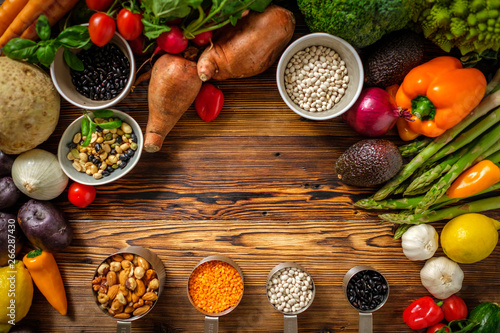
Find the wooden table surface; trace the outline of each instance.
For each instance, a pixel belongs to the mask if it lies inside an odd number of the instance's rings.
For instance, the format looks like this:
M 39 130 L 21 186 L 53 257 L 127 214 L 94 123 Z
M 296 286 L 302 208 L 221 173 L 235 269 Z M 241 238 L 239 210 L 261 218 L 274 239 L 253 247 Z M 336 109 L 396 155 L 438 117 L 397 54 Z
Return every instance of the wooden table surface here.
M 225 96 L 224 108 L 216 121 L 204 123 L 191 106 L 167 137 L 160 153 L 143 153 L 134 170 L 118 181 L 97 188 L 97 198 L 91 206 L 81 209 L 69 204 L 66 192 L 52 201 L 65 212 L 74 230 L 74 239 L 69 247 L 56 255 L 64 280 L 69 304 L 68 316 L 60 316 L 36 289 L 30 313 L 24 321 L 37 327 L 37 332 L 112 332 L 116 330 L 116 321 L 97 309 L 91 290 L 91 281 L 97 265 L 110 254 L 126 246 L 143 246 L 155 252 L 164 263 L 167 276 L 164 290 L 154 309 L 145 317 L 133 323 L 133 332 L 202 332 L 205 317 L 190 305 L 187 295 L 187 280 L 194 266 L 204 257 L 219 254 L 230 257 L 241 267 L 246 282 L 243 300 L 234 311 L 220 319 L 220 332 L 283 332 L 283 316 L 270 305 L 266 296 L 266 278 L 271 268 L 282 262 L 295 262 L 305 267 L 316 283 L 316 296 L 311 307 L 298 316 L 299 332 L 358 332 L 358 312 L 349 305 L 342 291 L 342 278 L 351 267 L 364 264 L 374 267 L 387 277 L 391 294 L 385 306 L 374 313 L 374 332 L 411 332 L 402 319 L 402 311 L 415 299 L 429 294 L 420 281 L 419 272 L 425 262 L 410 262 L 403 254 L 400 241 L 393 241 L 393 225 L 380 222 L 376 213 L 354 208 L 353 202 L 374 192 L 374 188 L 356 188 L 343 185 L 336 177 L 334 166 L 339 155 L 348 147 L 362 138 L 338 119 L 317 122 L 304 119 L 292 112 L 280 98 L 275 81 L 276 63 L 265 72 L 252 78 L 217 82 Z M 483 301 L 500 302 L 500 245 L 491 256 L 478 263 L 461 266 L 466 276 L 460 294 L 471 308 Z M 145 131 L 147 119 L 147 83 L 143 82 L 117 108 L 133 116 Z M 57 144 L 65 128 L 80 114 L 80 110 L 63 101 L 59 123 L 53 135 L 40 147 L 56 153 Z M 292 41 L 308 32 L 301 17 L 297 15 L 298 24 Z M 500 219 L 500 211 L 490 211 L 488 216 Z M 398 142 L 396 131 L 386 137 Z M 443 221 L 434 224 L 439 232 L 444 225 Z M 441 247 L 435 256 L 444 256 Z

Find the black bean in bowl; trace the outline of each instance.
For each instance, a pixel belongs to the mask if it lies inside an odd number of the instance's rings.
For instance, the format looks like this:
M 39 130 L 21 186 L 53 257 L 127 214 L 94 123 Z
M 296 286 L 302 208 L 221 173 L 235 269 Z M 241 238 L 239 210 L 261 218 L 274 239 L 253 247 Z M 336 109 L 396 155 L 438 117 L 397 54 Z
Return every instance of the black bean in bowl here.
M 370 311 L 376 309 L 385 302 L 388 294 L 388 284 L 385 278 L 379 272 L 372 270 L 364 270 L 357 273 L 350 279 L 346 289 L 348 301 L 350 302 L 352 306 L 361 311 Z
M 72 82 L 79 93 L 92 100 L 100 101 L 113 99 L 124 89 L 127 84 L 130 71 L 130 64 L 129 60 L 119 47 L 112 43 L 109 43 L 102 47 L 94 45 L 87 50 L 83 50 L 76 55 L 83 63 L 84 67 L 84 71 L 78 71 L 71 69 Z

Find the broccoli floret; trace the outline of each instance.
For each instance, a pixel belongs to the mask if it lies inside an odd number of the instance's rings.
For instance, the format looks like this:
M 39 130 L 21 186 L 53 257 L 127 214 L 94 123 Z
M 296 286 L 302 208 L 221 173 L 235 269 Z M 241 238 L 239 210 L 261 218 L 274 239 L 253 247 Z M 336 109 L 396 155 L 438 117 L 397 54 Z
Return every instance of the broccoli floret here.
M 346 40 L 357 48 L 362 48 L 374 43 L 387 33 L 402 29 L 415 15 L 416 7 L 420 1 L 408 0 L 297 0 L 300 11 L 303 13 L 307 25 L 312 32 L 326 32 L 342 38 Z
M 424 36 L 446 51 L 449 52 L 453 47 L 457 47 L 463 55 L 473 52 L 481 53 L 485 51 L 490 50 L 497 52 L 500 48 L 500 0 L 458 0 L 450 2 L 421 0 L 425 7 L 421 12 L 417 24 L 423 32 Z

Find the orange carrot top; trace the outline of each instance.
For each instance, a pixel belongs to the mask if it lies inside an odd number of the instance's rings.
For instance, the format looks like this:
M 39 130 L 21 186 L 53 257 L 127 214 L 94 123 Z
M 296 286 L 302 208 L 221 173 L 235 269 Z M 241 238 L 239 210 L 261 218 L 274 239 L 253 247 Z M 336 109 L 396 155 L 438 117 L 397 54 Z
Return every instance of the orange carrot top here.
M 412 130 L 429 137 L 436 137 L 457 124 L 477 106 L 484 96 L 487 84 L 485 76 L 476 68 L 463 68 L 459 60 L 449 56 L 442 56 L 433 59 L 421 65 L 414 68 L 407 74 L 396 95 L 396 102 L 398 106 L 410 110 L 413 116 L 409 125 Z
M 24 256 L 23 261 L 37 287 L 51 305 L 63 315 L 67 315 L 67 300 L 64 285 L 55 259 L 51 253 L 37 249 L 30 252 Z

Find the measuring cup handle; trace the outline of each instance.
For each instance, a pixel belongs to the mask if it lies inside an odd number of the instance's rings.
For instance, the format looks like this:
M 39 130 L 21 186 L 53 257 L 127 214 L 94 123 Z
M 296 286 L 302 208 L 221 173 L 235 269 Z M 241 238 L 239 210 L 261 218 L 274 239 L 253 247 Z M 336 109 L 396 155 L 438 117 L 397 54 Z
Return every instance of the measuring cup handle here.
M 204 333 L 218 333 L 218 329 L 219 319 L 218 317 L 205 316 L 205 320 Z
M 295 315 L 284 315 L 284 333 L 297 333 L 298 331 L 297 316 Z
M 359 315 L 359 333 L 372 333 L 373 331 L 373 320 L 372 313 L 364 313 L 360 312 Z
M 117 333 L 131 333 L 131 322 L 117 321 Z

